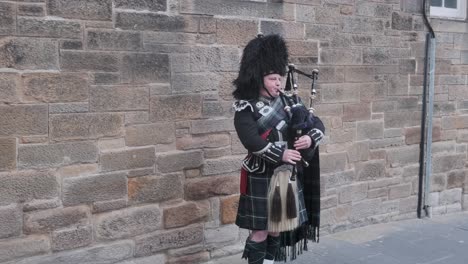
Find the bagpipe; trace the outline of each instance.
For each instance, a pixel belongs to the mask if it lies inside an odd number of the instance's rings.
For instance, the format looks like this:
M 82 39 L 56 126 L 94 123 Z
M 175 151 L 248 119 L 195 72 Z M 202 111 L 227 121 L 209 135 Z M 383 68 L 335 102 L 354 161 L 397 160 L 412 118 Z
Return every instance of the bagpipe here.
M 298 212 L 297 186 L 296 178 L 299 171 L 302 171 L 303 167 L 308 167 L 309 163 L 304 157 L 305 152 L 301 150 L 302 161 L 293 165 L 284 165 L 277 168 L 273 174 L 270 184 L 268 196 L 269 219 L 268 230 L 271 232 L 281 232 L 295 229 L 299 225 Z M 290 133 L 295 136 L 292 141 L 288 142 L 288 147 L 292 149 L 293 142 L 313 128 L 314 128 L 315 118 L 313 105 L 313 101 L 316 97 L 317 93 L 315 86 L 319 71 L 315 68 L 310 75 L 297 69 L 293 64 L 288 64 L 287 78 L 285 87 L 280 96 L 285 106 L 284 108 L 289 118 L 289 123 Z M 305 107 L 298 95 L 298 86 L 294 74 L 297 73 L 312 79 L 311 88 L 309 98 L 309 108 Z

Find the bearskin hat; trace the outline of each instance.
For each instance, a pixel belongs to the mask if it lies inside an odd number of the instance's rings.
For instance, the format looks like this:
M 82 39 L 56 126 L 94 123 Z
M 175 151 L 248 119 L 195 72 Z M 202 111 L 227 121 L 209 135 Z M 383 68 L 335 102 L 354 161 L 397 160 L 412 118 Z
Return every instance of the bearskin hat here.
M 283 77 L 286 73 L 286 68 L 288 64 L 288 52 L 286 44 L 283 38 L 276 34 L 268 35 L 264 36 L 260 33 L 256 38 L 251 40 L 244 49 L 240 64 L 240 68 L 238 76 L 233 82 L 236 89 L 233 93 L 234 98 L 246 100 L 254 99 L 258 98 L 260 88 L 263 87 L 263 77 L 268 74 L 275 73 L 279 74 Z

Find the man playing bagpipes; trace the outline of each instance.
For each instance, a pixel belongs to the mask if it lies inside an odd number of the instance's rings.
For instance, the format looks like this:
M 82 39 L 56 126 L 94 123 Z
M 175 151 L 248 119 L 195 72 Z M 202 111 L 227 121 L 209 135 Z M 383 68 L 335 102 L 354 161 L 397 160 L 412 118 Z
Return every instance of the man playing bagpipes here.
M 259 36 L 248 43 L 243 52 L 238 77 L 234 80 L 235 90 L 232 95 L 237 100 L 234 104 L 235 111 L 234 124 L 240 140 L 248 151 L 248 155 L 242 162 L 239 205 L 236 222 L 239 227 L 252 230 L 246 242 L 243 258 L 248 259 L 248 263 L 271 263 L 275 260 L 295 259 L 296 254 L 307 248 L 307 238 L 318 242 L 318 236 L 320 205 L 320 184 L 318 147 L 325 129 L 320 119 L 310 113 L 297 96 L 287 96 L 281 89 L 282 79 L 285 75 L 288 61 L 288 54 L 285 40 L 278 35 Z M 293 77 L 291 68 L 287 77 Z

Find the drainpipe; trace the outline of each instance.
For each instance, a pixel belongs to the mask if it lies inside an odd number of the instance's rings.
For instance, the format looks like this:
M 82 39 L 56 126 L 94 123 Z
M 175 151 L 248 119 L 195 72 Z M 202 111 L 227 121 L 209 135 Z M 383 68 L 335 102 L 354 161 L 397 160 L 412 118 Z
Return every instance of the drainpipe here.
M 419 218 L 428 217 L 432 217 L 432 211 L 429 203 L 429 199 L 431 183 L 432 161 L 432 140 L 434 93 L 435 65 L 435 55 L 436 43 L 435 34 L 430 24 L 426 15 L 426 0 L 423 0 L 422 10 L 425 23 L 429 30 L 426 36 L 425 57 L 424 64 L 423 103 L 421 126 L 420 159 L 419 160 L 420 164 L 419 173 L 418 211 L 417 212 Z

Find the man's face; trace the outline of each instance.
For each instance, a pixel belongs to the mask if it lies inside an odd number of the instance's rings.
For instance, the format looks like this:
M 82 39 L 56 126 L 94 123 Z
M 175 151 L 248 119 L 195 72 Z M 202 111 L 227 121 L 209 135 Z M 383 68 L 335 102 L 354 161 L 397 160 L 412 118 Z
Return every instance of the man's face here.
M 281 87 L 282 79 L 281 75 L 273 73 L 274 74 L 269 74 L 264 76 L 263 79 L 264 86 L 273 97 L 276 97 L 280 95 L 280 91 Z M 269 94 L 264 90 L 266 89 L 260 89 L 260 95 L 264 96 L 269 97 Z

